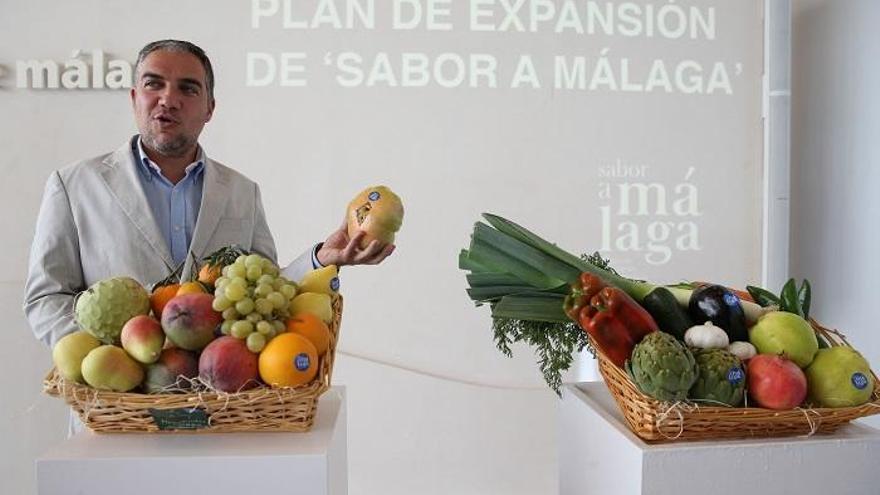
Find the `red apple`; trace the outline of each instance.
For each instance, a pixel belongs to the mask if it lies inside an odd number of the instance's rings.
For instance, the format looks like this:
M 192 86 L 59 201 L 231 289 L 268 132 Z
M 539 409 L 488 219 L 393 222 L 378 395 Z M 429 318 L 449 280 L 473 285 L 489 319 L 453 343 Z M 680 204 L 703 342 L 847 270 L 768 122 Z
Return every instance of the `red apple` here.
M 805 400 L 807 393 L 807 382 L 805 374 L 798 365 L 791 361 L 776 355 L 766 354 L 759 354 L 750 359 L 747 365 L 747 385 L 749 394 L 761 407 L 778 410 L 791 409 L 799 405 Z
M 214 339 L 214 330 L 222 321 L 222 315 L 213 309 L 213 296 L 206 293 L 194 293 L 174 297 L 167 303 L 162 312 L 161 326 L 170 341 L 176 346 L 183 349 L 193 351 L 199 351 Z

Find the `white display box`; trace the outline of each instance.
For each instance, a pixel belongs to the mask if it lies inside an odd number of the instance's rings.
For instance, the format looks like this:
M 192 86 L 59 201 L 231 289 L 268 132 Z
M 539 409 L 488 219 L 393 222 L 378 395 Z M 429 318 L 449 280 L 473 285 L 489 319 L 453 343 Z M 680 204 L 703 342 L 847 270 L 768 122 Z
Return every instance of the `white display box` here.
M 43 495 L 79 494 L 98 495 L 157 495 L 229 494 L 233 495 L 270 493 L 276 495 L 343 495 L 347 493 L 347 448 L 345 387 L 334 387 L 321 396 L 313 429 L 306 433 L 262 432 L 244 433 L 96 434 L 90 431 L 81 432 L 52 448 L 36 460 L 38 494 Z
M 835 434 L 794 437 L 713 441 L 692 441 L 657 444 L 647 444 L 630 431 L 604 383 L 595 382 L 565 385 L 559 409 L 559 436 L 560 494 L 565 495 L 613 494 L 618 495 L 679 495 L 686 494 L 743 495 L 815 494 L 820 495 L 863 495 L 880 493 L 880 470 L 877 465 L 880 454 L 880 431 L 858 423 L 843 426 Z

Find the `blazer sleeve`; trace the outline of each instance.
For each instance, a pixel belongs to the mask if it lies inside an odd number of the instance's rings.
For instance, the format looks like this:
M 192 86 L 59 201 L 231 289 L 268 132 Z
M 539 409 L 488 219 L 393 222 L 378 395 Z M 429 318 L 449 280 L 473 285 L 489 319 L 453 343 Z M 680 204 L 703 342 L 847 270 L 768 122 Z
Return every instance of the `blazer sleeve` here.
M 316 268 L 313 261 L 315 255 L 315 251 L 320 244 L 316 244 L 304 252 L 288 265 L 281 269 L 281 274 L 287 279 L 298 283 L 306 273 Z
M 79 249 L 79 241 L 67 191 L 57 170 L 48 178 L 37 220 L 35 233 L 29 259 L 29 265 L 24 296 L 24 311 L 35 336 L 47 345 L 52 346 L 63 336 L 76 330 L 74 318 L 74 296 L 85 289 Z

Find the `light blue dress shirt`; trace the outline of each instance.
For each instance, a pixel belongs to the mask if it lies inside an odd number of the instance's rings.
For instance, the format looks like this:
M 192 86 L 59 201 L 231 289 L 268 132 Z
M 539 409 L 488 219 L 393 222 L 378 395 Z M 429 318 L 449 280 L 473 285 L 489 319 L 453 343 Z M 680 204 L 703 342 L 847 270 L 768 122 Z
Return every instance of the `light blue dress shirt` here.
M 175 264 L 182 265 L 188 254 L 200 208 L 203 188 L 204 164 L 205 156 L 203 150 L 199 145 L 195 162 L 186 167 L 184 178 L 174 185 L 161 172 L 160 168 L 148 158 L 143 148 L 140 137 L 137 139 L 137 155 L 139 172 L 138 176 L 157 224 L 164 237 Z
M 184 179 L 173 185 L 162 173 L 158 165 L 151 161 L 144 151 L 140 137 L 137 138 L 136 155 L 139 171 L 138 175 L 149 205 L 160 230 L 163 234 L 175 265 L 182 265 L 188 254 L 200 208 L 203 186 L 205 154 L 201 146 L 198 147 L 196 161 L 186 167 Z M 319 243 L 312 247 L 311 255 L 312 265 L 315 269 L 323 267 L 316 256 L 324 243 Z

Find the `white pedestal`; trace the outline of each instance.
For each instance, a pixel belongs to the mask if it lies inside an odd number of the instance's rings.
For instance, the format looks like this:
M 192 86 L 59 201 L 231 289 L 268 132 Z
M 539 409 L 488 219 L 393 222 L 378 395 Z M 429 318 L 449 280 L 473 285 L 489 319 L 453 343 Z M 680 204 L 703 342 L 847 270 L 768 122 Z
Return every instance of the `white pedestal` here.
M 880 470 L 877 465 L 880 454 L 880 431 L 857 423 L 842 427 L 833 435 L 725 441 L 680 442 L 652 445 L 644 442 L 629 431 L 613 399 L 602 382 L 565 385 L 560 406 L 559 456 L 560 462 L 560 494 L 565 495 L 613 494 L 618 495 L 670 495 L 693 494 L 732 495 L 776 495 L 780 494 L 863 495 L 880 491 Z
M 159 434 L 96 434 L 87 430 L 55 446 L 36 460 L 38 494 L 43 495 L 65 494 L 112 495 L 187 495 L 200 494 L 223 495 L 251 495 L 264 493 L 292 495 L 343 495 L 347 493 L 347 446 L 345 392 L 344 387 L 334 387 L 321 396 L 314 426 L 309 433 L 271 433 Z

